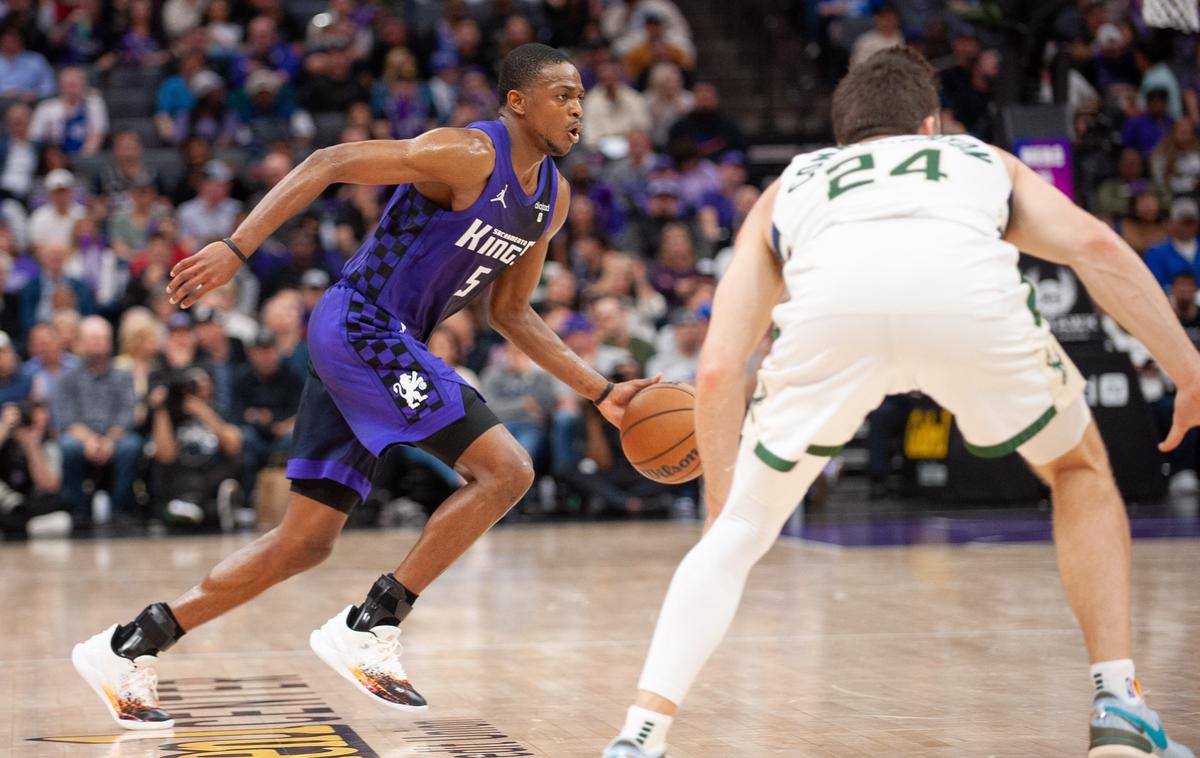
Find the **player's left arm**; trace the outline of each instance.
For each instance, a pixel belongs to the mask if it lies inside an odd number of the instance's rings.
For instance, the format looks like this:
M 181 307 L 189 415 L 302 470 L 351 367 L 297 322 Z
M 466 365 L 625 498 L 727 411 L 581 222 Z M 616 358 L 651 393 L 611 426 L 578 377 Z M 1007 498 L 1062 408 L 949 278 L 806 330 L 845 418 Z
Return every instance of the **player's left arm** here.
M 608 380 L 567 347 L 532 308 L 530 300 L 539 280 L 551 238 L 560 230 L 565 221 L 570 202 L 569 183 L 560 175 L 554 213 L 547 231 L 518 261 L 515 265 L 496 280 L 492 287 L 489 316 L 493 327 L 512 344 L 535 362 L 581 395 L 593 401 L 604 392 Z M 628 403 L 639 390 L 655 382 L 657 378 L 618 383 L 598 408 L 608 421 L 618 426 Z
M 770 326 L 772 309 L 782 298 L 784 283 L 780 265 L 771 245 L 772 210 L 778 193 L 777 180 L 757 200 L 736 237 L 733 260 L 716 288 L 709 328 L 700 354 L 697 372 L 696 437 L 704 474 L 709 525 L 721 511 L 729 494 L 742 424 L 745 414 L 744 383 L 746 367 L 752 353 Z

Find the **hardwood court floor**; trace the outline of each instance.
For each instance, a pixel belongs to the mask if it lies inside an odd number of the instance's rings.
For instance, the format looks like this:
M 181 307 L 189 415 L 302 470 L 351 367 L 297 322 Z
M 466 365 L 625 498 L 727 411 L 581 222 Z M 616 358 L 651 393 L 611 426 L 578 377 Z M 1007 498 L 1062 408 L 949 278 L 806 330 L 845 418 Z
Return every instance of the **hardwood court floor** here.
M 317 660 L 306 645 L 310 630 L 360 595 L 416 539 L 413 531 L 347 533 L 329 562 L 184 638 L 161 662 L 162 692 L 180 721 L 173 736 L 121 733 L 70 667 L 70 645 L 112 623 L 129 618 L 148 601 L 171 599 L 246 536 L 0 544 L 0 755 L 25 756 L 335 756 L 532 756 L 592 758 L 623 721 L 660 602 L 675 565 L 699 533 L 696 525 L 658 523 L 500 528 L 487 537 L 423 596 L 405 631 L 407 670 L 434 707 L 423 719 L 402 717 L 373 705 Z M 695 689 L 673 733 L 671 758 L 756 758 L 760 756 L 1083 756 L 1086 745 L 1089 681 L 1082 644 L 1057 581 L 1052 547 L 1042 544 L 866 549 L 839 549 L 787 540 L 776 546 L 752 575 L 738 620 Z M 1174 738 L 1200 748 L 1200 540 L 1141 541 L 1135 545 L 1136 651 L 1142 679 Z

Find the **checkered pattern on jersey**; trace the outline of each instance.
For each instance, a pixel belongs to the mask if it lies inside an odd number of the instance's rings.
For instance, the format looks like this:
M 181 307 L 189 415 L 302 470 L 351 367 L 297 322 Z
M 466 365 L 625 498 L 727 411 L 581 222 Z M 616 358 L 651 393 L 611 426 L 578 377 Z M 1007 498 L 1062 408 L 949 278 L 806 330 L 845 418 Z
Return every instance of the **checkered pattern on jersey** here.
M 347 339 L 360 358 L 372 369 L 406 422 L 413 425 L 442 408 L 446 404 L 437 373 L 426 367 L 410 347 L 410 338 L 401 331 L 400 323 L 380 308 L 364 300 L 357 294 L 351 298 L 347 313 L 346 328 Z M 405 382 L 424 379 L 425 386 L 419 392 L 426 397 L 418 403 L 416 408 L 412 407 L 401 392 Z
M 391 208 L 373 232 L 370 247 L 359 267 L 348 276 L 348 280 L 354 288 L 364 293 L 371 299 L 379 299 L 387 283 L 414 241 L 439 208 L 410 186 Z

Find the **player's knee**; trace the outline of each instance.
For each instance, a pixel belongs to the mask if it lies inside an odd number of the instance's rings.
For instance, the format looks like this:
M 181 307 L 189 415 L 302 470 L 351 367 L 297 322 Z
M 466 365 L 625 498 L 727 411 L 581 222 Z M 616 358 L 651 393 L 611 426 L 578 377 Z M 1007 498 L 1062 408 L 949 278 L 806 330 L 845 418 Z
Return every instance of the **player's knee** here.
M 278 552 L 282 559 L 285 572 L 289 575 L 301 572 L 317 566 L 329 557 L 333 550 L 333 539 L 322 534 L 289 534 L 277 527 L 272 533 Z
M 490 486 L 496 490 L 498 496 L 495 502 L 504 504 L 505 510 L 520 500 L 532 485 L 534 478 L 533 463 L 528 453 L 515 442 L 511 449 L 507 450 L 504 455 L 498 456 L 486 473 L 486 479 Z
M 1045 464 L 1033 467 L 1036 472 L 1052 489 L 1060 488 L 1072 480 L 1083 477 L 1107 480 L 1112 478 L 1106 450 L 1096 427 L 1093 423 L 1085 433 L 1079 443 L 1068 452 Z

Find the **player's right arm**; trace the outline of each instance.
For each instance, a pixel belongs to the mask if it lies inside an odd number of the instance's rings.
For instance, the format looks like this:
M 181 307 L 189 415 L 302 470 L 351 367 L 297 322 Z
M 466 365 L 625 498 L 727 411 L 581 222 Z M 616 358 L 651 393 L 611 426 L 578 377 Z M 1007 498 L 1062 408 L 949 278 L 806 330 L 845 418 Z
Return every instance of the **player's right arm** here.
M 772 309 L 782 298 L 784 282 L 780 265 L 770 246 L 772 213 L 779 185 L 777 180 L 757 200 L 738 233 L 731 263 L 716 289 L 709 328 L 699 358 L 696 379 L 696 437 L 704 474 L 709 525 L 717 517 L 729 494 L 742 423 L 746 410 L 744 390 L 745 368 L 752 352 L 770 326 Z
M 1000 151 L 1013 182 L 1012 212 L 1004 238 L 1020 250 L 1040 258 L 1072 267 L 1096 302 L 1122 326 L 1147 347 L 1158 363 L 1178 387 L 1173 427 L 1160 449 L 1166 451 L 1178 445 L 1187 429 L 1200 424 L 1200 356 L 1185 333 L 1159 285 L 1140 258 L 1114 230 L 1072 203 L 1069 199 L 1009 153 Z
M 433 183 L 448 186 L 452 206 L 455 196 L 469 196 L 472 202 L 482 190 L 493 169 L 494 153 L 490 140 L 476 129 L 436 129 L 409 140 L 373 140 L 340 144 L 317 150 L 276 184 L 231 235 L 233 242 L 248 256 L 288 219 L 304 210 L 332 184 L 341 183 L 387 185 L 414 183 Z M 240 259 L 221 241 L 210 244 L 177 265 L 171 272 L 172 280 L 168 287 L 172 301 L 186 308 L 195 303 L 201 296 L 231 279 L 241 264 Z

